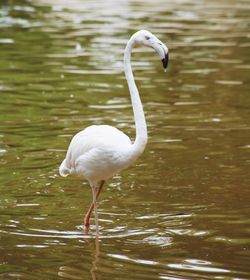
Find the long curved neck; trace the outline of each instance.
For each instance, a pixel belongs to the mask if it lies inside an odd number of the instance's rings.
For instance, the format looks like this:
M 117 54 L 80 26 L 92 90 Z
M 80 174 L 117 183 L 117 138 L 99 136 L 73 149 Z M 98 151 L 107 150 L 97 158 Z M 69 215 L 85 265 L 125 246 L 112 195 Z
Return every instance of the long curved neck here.
M 136 157 L 140 155 L 143 152 L 146 145 L 148 136 L 147 135 L 147 129 L 146 122 L 142 105 L 138 90 L 134 79 L 132 70 L 131 65 L 131 54 L 134 43 L 134 40 L 132 35 L 132 38 L 129 40 L 125 49 L 124 58 L 124 66 L 125 74 L 130 93 L 133 110 L 136 130 L 136 138 L 133 145 L 133 156 Z

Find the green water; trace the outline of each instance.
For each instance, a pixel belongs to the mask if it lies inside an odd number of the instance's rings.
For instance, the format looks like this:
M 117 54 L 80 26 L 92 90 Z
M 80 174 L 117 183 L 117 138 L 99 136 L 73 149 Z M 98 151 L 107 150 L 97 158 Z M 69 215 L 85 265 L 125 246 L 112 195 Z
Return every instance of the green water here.
M 0 279 L 232 279 L 250 279 L 250 177 L 249 173 L 250 161 L 250 16 L 250 1 L 207 1 L 166 1 L 160 0 L 136 1 L 107 1 L 53 0 L 17 1 L 1 1 L 0 10 L 0 234 Z M 133 58 L 133 68 L 144 106 L 149 132 L 149 142 L 143 155 L 133 166 L 117 175 L 106 184 L 99 200 L 100 239 L 96 241 L 94 227 L 85 235 L 82 225 L 83 216 L 90 204 L 92 193 L 87 183 L 75 177 L 61 178 L 57 171 L 72 136 L 81 129 L 92 124 L 109 124 L 121 129 L 133 139 L 134 135 L 134 125 L 127 86 L 124 76 L 122 59 L 124 47 L 131 34 L 141 28 L 149 29 L 168 45 L 170 52 L 169 70 L 164 74 L 161 63 L 153 51 L 141 48 L 136 49 Z

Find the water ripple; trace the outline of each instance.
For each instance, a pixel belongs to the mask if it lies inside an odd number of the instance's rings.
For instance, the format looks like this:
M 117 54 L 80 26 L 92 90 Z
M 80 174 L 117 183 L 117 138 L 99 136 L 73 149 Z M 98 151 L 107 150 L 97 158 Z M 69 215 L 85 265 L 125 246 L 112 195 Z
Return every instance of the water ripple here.
M 1 52 L 0 151 L 1 194 L 0 199 L 1 271 L 0 278 L 31 279 L 135 279 L 249 279 L 249 146 L 249 46 L 249 20 L 250 8 L 249 1 L 189 1 L 185 0 L 87 1 L 35 0 L 17 4 L 13 1 L 2 1 L 0 5 Z M 133 54 L 133 69 L 144 106 L 149 132 L 149 142 L 143 155 L 136 164 L 115 177 L 109 182 L 99 201 L 100 239 L 95 239 L 95 226 L 91 226 L 88 234 L 80 224 L 91 199 L 91 190 L 77 178 L 61 179 L 58 174 L 58 168 L 72 135 L 88 125 L 106 123 L 120 128 L 134 139 L 134 124 L 128 91 L 123 71 L 123 53 L 128 37 L 139 28 L 149 29 L 168 45 L 170 52 L 170 63 L 167 73 L 162 72 L 159 59 L 152 52 L 138 47 Z

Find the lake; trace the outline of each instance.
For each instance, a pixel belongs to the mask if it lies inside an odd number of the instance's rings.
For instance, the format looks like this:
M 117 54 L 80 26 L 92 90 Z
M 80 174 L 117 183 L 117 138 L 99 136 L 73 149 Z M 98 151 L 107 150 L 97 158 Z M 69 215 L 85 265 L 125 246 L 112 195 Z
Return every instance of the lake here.
M 14 1 L 2 0 L 0 6 L 0 216 L 0 279 L 169 279 L 250 279 L 250 77 L 250 2 L 245 0 L 198 1 L 184 0 L 130 0 L 106 1 L 54 0 Z M 85 127 L 94 124 L 107 124 L 117 127 L 134 139 L 135 131 L 130 99 L 123 70 L 123 53 L 127 40 L 138 29 L 148 29 L 168 46 L 170 59 L 166 74 L 158 57 L 152 50 L 142 47 L 134 49 L 132 64 L 136 81 L 143 103 L 148 126 L 149 140 L 145 152 L 134 165 L 115 176 L 106 183 L 98 201 L 100 239 L 95 238 L 94 218 L 88 234 L 83 229 L 83 217 L 92 199 L 92 192 L 87 182 L 77 177 L 60 178 L 58 169 L 73 135 Z

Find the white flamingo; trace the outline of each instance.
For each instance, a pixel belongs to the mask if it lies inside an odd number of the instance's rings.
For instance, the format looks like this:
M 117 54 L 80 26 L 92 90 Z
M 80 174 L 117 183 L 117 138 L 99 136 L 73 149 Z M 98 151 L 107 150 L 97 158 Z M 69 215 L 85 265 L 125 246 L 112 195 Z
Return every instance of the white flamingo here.
M 134 45 L 144 45 L 153 48 L 159 55 L 166 70 L 168 63 L 168 48 L 154 35 L 148 31 L 144 30 L 140 30 L 132 35 L 126 46 L 124 56 L 124 66 L 125 74 L 129 89 L 134 115 L 136 131 L 136 137 L 133 143 L 128 136 L 116 128 L 108 125 L 92 125 L 86 128 L 75 135 L 71 141 L 65 158 L 61 164 L 59 170 L 61 176 L 65 177 L 71 174 L 77 174 L 85 178 L 89 183 L 92 189 L 93 197 L 93 201 L 84 219 L 84 226 L 88 228 L 91 214 L 94 207 L 95 216 L 96 234 L 99 235 L 97 209 L 96 202 L 105 181 L 118 172 L 126 168 L 138 158 L 143 152 L 147 142 L 147 128 L 142 105 L 138 91 L 134 79 L 131 66 L 131 53 Z

